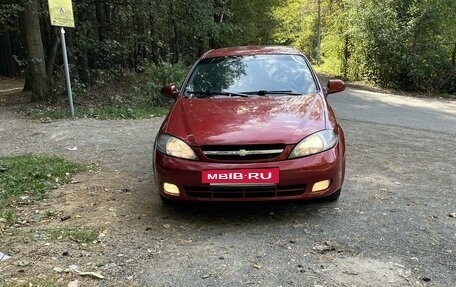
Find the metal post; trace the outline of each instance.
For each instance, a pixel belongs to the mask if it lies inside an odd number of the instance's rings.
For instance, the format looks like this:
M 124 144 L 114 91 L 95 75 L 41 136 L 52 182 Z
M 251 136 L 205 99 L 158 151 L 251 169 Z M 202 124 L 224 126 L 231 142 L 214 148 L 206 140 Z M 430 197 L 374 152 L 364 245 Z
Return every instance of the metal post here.
M 74 118 L 75 114 L 74 113 L 74 109 L 72 93 L 71 83 L 69 67 L 68 60 L 66 43 L 65 38 L 65 31 L 63 27 L 62 26 L 60 31 L 61 37 L 61 39 L 62 51 L 64 63 L 66 78 L 66 83 L 68 96 L 70 104 L 70 109 L 72 118 Z

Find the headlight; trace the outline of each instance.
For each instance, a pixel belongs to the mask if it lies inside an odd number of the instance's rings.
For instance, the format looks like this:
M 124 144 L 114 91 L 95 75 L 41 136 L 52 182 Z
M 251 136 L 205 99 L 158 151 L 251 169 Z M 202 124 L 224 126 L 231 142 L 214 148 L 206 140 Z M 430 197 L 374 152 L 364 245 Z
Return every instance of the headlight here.
M 194 160 L 198 158 L 197 157 L 191 147 L 183 141 L 175 137 L 164 134 L 160 134 L 157 140 L 157 149 L 161 152 L 168 155 L 175 157 Z
M 337 134 L 335 134 L 333 130 L 324 130 L 313 134 L 307 137 L 300 141 L 292 151 L 289 158 L 294 158 L 307 156 L 322 152 L 328 150 L 332 148 L 336 145 L 338 138 Z

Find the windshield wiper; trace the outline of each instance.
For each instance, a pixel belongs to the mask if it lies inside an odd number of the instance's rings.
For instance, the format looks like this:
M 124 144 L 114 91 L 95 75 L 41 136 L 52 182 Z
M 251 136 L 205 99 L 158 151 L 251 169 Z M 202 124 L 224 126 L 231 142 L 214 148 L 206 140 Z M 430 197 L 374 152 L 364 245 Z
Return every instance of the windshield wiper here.
M 289 90 L 270 90 L 272 91 L 264 90 L 259 90 L 257 91 L 243 92 L 243 94 L 250 95 L 257 95 L 261 96 L 272 95 L 302 95 L 302 93 L 299 93 L 293 92 Z
M 243 93 L 228 92 L 216 91 L 211 91 L 207 90 L 209 91 L 186 91 L 186 93 L 195 95 L 198 98 L 204 98 L 211 97 L 217 95 L 227 96 L 234 97 L 234 96 L 241 97 L 248 97 L 248 95 Z

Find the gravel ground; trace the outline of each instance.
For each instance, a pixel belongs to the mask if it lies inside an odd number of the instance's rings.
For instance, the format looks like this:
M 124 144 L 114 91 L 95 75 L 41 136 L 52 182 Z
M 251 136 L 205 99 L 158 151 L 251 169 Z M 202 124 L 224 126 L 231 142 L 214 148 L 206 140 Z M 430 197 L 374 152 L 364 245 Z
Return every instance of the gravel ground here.
M 99 166 L 90 172 L 76 176 L 75 181 L 51 193 L 50 199 L 16 208 L 23 221 L 9 228 L 4 225 L 0 240 L 0 251 L 12 256 L 9 260 L 0 263 L 0 284 L 7 282 L 27 283 L 32 279 L 53 280 L 65 287 L 71 282 L 75 286 L 396 286 L 456 286 L 456 218 L 450 216 L 456 212 L 456 163 L 454 134 L 347 120 L 342 120 L 348 144 L 347 175 L 341 198 L 337 203 L 308 202 L 297 203 L 169 207 L 163 206 L 154 191 L 151 165 L 153 141 L 162 119 L 119 121 L 78 120 L 43 123 L 26 119 L 15 113 L 13 108 L 0 107 L 0 155 L 31 153 L 55 154 Z M 50 228 L 62 227 L 95 228 L 101 232 L 99 240 L 89 244 L 80 244 L 71 240 L 42 238 L 37 236 Z M 80 276 L 63 271 L 71 264 L 77 265 L 81 271 L 96 271 L 106 278 L 101 280 L 89 276 Z M 37 210 L 50 210 L 59 215 L 36 222 L 32 219 Z M 67 221 L 60 221 L 62 215 L 72 216 Z

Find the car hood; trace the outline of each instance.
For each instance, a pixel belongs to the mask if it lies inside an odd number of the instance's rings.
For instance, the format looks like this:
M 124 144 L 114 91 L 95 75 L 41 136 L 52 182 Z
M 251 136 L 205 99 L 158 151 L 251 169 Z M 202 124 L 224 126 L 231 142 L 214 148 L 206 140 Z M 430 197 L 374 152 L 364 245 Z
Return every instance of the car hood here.
M 308 135 L 325 128 L 325 109 L 326 105 L 323 98 L 317 94 L 303 96 L 265 97 L 234 98 L 222 97 L 224 98 L 198 99 L 179 98 L 163 125 L 162 132 L 181 138 L 193 146 L 210 145 L 247 144 L 279 144 L 295 144 Z

